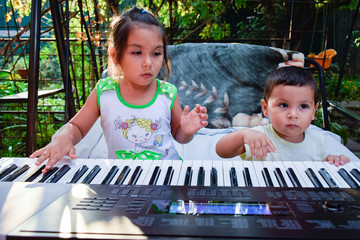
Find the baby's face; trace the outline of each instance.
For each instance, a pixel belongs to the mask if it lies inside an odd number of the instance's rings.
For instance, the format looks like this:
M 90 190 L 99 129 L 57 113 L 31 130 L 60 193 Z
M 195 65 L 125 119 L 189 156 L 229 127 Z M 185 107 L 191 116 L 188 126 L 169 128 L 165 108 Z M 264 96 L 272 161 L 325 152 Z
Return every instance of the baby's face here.
M 315 113 L 317 109 L 317 106 L 314 101 L 314 90 L 309 86 L 295 86 L 279 85 L 274 88 L 266 104 L 264 100 L 262 100 L 262 104 L 264 115 L 269 117 L 274 129 L 280 137 L 290 142 L 301 142 L 304 138 L 304 132 L 309 126 L 315 117 Z

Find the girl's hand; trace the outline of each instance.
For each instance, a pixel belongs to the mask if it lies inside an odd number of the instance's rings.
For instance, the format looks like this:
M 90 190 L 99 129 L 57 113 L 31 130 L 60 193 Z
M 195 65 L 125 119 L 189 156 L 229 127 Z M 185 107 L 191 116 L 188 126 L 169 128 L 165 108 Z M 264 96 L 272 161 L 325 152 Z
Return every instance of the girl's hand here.
M 275 146 L 273 144 L 269 138 L 263 133 L 259 132 L 255 130 L 245 128 L 238 131 L 241 133 L 242 141 L 243 143 L 248 145 L 250 147 L 250 151 L 252 156 L 257 158 L 258 159 L 266 159 L 268 153 L 272 152 L 276 152 Z
M 338 166 L 343 165 L 345 165 L 345 163 L 349 163 L 350 162 L 350 158 L 343 155 L 338 156 L 336 155 L 329 155 L 322 161 L 326 161 L 338 167 Z
M 48 161 L 45 167 L 41 172 L 45 173 L 52 169 L 53 166 L 65 156 L 69 156 L 72 159 L 76 159 L 75 149 L 74 145 L 70 142 L 65 140 L 61 141 L 61 139 L 55 138 L 54 141 L 50 142 L 47 146 L 36 151 L 29 156 L 30 158 L 34 158 L 40 156 L 35 163 L 36 166 L 38 166 L 46 160 L 48 160 Z
M 183 130 L 186 135 L 190 136 L 197 132 L 200 129 L 207 126 L 208 124 L 207 120 L 208 118 L 207 111 L 206 107 L 201 106 L 200 104 L 196 104 L 195 108 L 190 112 L 189 111 L 189 106 L 187 105 L 185 106 L 183 111 L 181 115 L 180 123 Z

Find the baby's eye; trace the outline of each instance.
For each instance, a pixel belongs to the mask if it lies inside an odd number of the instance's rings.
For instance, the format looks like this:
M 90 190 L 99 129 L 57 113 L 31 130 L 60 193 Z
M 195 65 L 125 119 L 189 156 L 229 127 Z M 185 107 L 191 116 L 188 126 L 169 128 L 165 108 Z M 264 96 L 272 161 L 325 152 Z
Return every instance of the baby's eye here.
M 163 54 L 160 52 L 154 52 L 153 55 L 156 56 L 161 56 Z
M 304 104 L 300 105 L 301 110 L 302 109 L 306 109 L 310 107 L 306 104 Z
M 132 54 L 137 55 L 141 55 L 141 52 L 139 51 L 135 51 L 133 52 L 132 53 Z
M 283 108 L 287 108 L 288 106 L 288 104 L 286 103 L 281 103 L 279 106 Z

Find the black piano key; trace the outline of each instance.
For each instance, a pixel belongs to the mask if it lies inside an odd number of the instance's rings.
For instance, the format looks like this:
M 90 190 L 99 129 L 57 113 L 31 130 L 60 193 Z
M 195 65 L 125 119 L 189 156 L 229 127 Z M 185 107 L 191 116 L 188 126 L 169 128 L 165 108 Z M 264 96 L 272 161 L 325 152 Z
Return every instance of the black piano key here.
M 8 182 L 14 181 L 17 178 L 22 174 L 27 171 L 30 167 L 27 165 L 22 166 L 20 169 L 19 169 L 14 172 L 10 175 L 9 175 L 5 178 L 2 180 Z
M 274 187 L 274 185 L 268 170 L 266 167 L 264 167 L 261 172 L 262 172 L 263 177 L 265 181 L 267 187 Z
M 113 166 L 108 173 L 104 179 L 101 184 L 110 184 L 111 181 L 115 176 L 119 169 L 117 166 Z
M 115 185 L 122 185 L 128 175 L 130 171 L 131 170 L 129 166 L 125 166 L 118 177 L 115 183 Z
M 25 182 L 31 182 L 35 180 L 36 178 L 42 174 L 42 171 L 45 167 L 45 165 L 43 165 L 39 168 L 32 174 L 26 179 L 25 178 Z
M 173 176 L 174 170 L 172 166 L 169 166 L 167 171 L 166 174 L 163 185 L 170 185 L 171 181 Z
M 49 181 L 49 183 L 56 183 L 71 169 L 69 165 L 65 164 L 67 165 L 64 165 L 53 175 Z
M 77 183 L 77 182 L 86 172 L 89 168 L 85 165 L 81 165 L 83 166 L 77 170 L 70 181 L 67 183 Z
M 216 186 L 218 185 L 217 172 L 216 168 L 212 167 L 210 175 L 210 186 Z
M 321 168 L 319 171 L 320 174 L 323 178 L 330 188 L 338 188 L 338 186 L 334 180 L 330 175 L 326 169 L 325 168 Z
M 142 168 L 139 166 L 137 166 L 128 183 L 128 185 L 135 185 L 142 172 Z
M 350 172 L 359 182 L 360 180 L 360 171 L 357 169 L 355 168 L 351 170 Z
M 52 175 L 53 174 L 58 170 L 58 167 L 55 167 L 53 168 L 49 171 L 44 174 L 43 175 L 41 179 L 40 178 L 39 183 L 42 183 L 49 179 Z
M 286 171 L 294 187 L 299 187 L 301 188 L 302 186 L 295 173 L 293 169 L 292 168 L 288 168 Z
M 99 165 L 95 165 L 89 173 L 83 180 L 82 183 L 86 184 L 90 184 L 91 182 L 96 176 L 100 171 L 101 169 Z
M 312 169 L 311 168 L 307 168 L 305 172 L 306 172 L 307 175 L 313 184 L 316 188 L 323 188 L 323 186 Z
M 288 187 L 288 186 L 284 177 L 280 169 L 281 168 L 275 168 L 274 173 L 276 177 L 278 182 L 279 182 L 280 187 Z
M 156 185 L 156 183 L 160 174 L 161 170 L 159 166 L 156 166 L 153 173 L 149 183 L 148 185 Z
M 189 186 L 191 184 L 192 174 L 192 169 L 191 167 L 187 167 L 187 169 L 185 175 L 184 186 Z
M 252 182 L 249 170 L 246 166 L 243 171 L 244 179 L 245 181 L 245 185 L 248 187 L 252 187 L 252 185 L 253 187 Z
M 200 167 L 199 169 L 197 181 L 197 186 L 204 186 L 205 178 L 205 171 L 203 167 Z
M 237 187 L 238 185 L 238 183 L 236 171 L 234 167 L 231 167 L 230 172 L 230 178 L 231 186 L 233 186 Z
M 11 164 L 11 165 L 2 170 L 0 174 L 0 180 L 2 179 L 13 171 L 17 168 L 17 165 L 15 164 Z
M 338 172 L 344 180 L 348 183 L 351 188 L 359 188 L 359 186 L 356 182 L 347 171 L 343 168 L 342 168 L 338 170 Z

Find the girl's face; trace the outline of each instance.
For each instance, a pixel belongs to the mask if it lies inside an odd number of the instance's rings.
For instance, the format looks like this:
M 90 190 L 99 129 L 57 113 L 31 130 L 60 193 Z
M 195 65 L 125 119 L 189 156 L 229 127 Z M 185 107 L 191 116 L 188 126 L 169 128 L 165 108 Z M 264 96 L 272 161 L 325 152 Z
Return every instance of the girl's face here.
M 161 33 L 159 27 L 148 25 L 137 25 L 130 31 L 125 50 L 120 62 L 117 62 L 113 60 L 115 64 L 120 64 L 124 79 L 127 82 L 139 86 L 147 86 L 151 84 L 157 76 L 163 64 L 164 58 L 164 47 Z
M 279 85 L 274 88 L 268 99 L 267 104 L 262 98 L 261 103 L 263 110 L 265 116 L 269 116 L 271 122 L 276 133 L 282 138 L 290 142 L 301 142 L 304 138 L 304 131 L 308 128 L 315 116 L 318 105 L 315 105 L 314 98 L 314 90 L 309 86 L 295 86 Z

